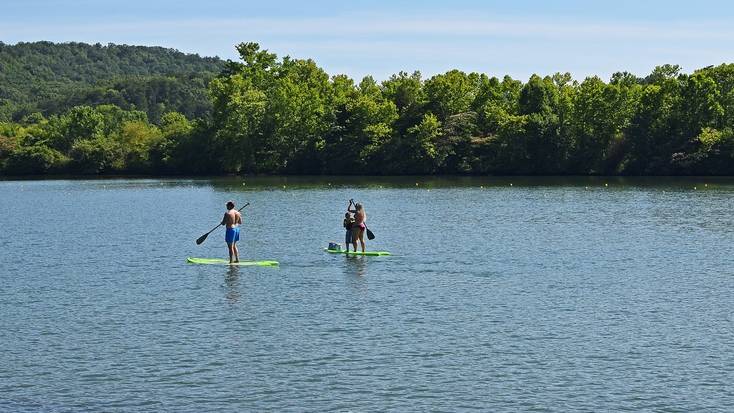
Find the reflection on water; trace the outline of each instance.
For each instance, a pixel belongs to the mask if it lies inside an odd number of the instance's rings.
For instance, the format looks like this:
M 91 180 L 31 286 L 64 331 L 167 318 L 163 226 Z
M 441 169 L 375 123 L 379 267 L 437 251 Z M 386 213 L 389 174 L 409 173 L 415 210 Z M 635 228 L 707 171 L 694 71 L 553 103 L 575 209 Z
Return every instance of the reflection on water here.
M 227 267 L 225 279 L 226 293 L 226 298 L 229 303 L 234 304 L 238 302 L 240 298 L 241 294 L 239 290 L 240 272 L 240 267 L 235 265 L 231 265 Z
M 361 277 L 365 276 L 366 272 L 367 264 L 367 260 L 369 257 L 353 255 L 345 255 L 344 260 L 344 266 L 345 274 L 351 276 L 357 277 Z

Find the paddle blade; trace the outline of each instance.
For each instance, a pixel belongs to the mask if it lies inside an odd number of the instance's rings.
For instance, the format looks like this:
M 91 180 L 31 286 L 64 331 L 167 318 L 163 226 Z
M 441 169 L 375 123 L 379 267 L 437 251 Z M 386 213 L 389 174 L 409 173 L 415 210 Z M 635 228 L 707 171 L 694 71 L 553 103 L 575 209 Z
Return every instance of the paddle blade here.
M 203 235 L 196 240 L 196 244 L 199 245 L 203 243 L 207 238 L 209 234 L 209 233 Z
M 366 228 L 366 231 L 368 240 L 372 240 L 376 237 L 375 236 L 369 228 Z

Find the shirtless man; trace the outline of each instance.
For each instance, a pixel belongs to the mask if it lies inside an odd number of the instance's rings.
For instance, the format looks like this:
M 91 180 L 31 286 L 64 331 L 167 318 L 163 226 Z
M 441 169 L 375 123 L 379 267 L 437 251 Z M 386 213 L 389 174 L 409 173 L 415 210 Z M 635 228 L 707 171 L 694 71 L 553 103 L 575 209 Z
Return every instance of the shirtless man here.
M 238 249 L 236 244 L 239 239 L 240 230 L 239 225 L 242 224 L 242 217 L 240 212 L 236 210 L 234 202 L 230 201 L 226 204 L 227 211 L 224 215 L 221 225 L 225 225 L 226 227 L 225 240 L 228 247 L 229 257 L 230 263 L 239 263 Z

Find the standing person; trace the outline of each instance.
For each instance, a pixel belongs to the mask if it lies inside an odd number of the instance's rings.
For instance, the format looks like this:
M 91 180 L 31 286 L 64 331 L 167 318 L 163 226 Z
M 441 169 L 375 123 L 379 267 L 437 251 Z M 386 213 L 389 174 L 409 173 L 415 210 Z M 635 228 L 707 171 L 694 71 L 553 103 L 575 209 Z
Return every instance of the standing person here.
M 353 199 L 351 199 L 348 208 L 348 212 L 354 213 L 354 223 L 352 227 L 352 234 L 353 246 L 355 253 L 357 250 L 357 241 L 359 241 L 361 245 L 361 249 L 364 254 L 365 248 L 364 234 L 366 227 L 366 222 L 367 216 L 365 211 L 363 207 L 360 203 L 354 203 Z M 354 204 L 355 209 L 349 209 Z
M 346 229 L 345 240 L 346 251 L 349 252 L 349 245 L 353 242 L 352 227 L 353 229 L 354 219 L 352 217 L 350 212 L 346 212 L 345 217 L 343 223 L 343 227 Z M 356 246 L 355 251 L 356 253 Z
M 235 205 L 233 201 L 228 201 L 226 205 L 227 211 L 224 215 L 221 224 L 226 226 L 225 238 L 228 248 L 230 263 L 239 263 L 238 249 L 236 244 L 239 239 L 240 230 L 239 225 L 242 224 L 242 217 L 240 212 L 235 209 Z

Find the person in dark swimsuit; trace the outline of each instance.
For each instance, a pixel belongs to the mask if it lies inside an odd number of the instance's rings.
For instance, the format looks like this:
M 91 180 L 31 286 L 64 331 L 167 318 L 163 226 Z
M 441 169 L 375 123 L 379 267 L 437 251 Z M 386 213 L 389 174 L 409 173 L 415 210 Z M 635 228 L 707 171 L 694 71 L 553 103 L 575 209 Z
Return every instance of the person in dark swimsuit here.
M 351 213 L 347 212 L 346 211 L 345 216 L 343 223 L 343 227 L 346 229 L 345 240 L 346 251 L 349 252 L 349 247 L 353 240 L 352 230 L 354 223 L 354 218 L 352 218 Z M 356 253 L 356 248 L 355 251 Z

